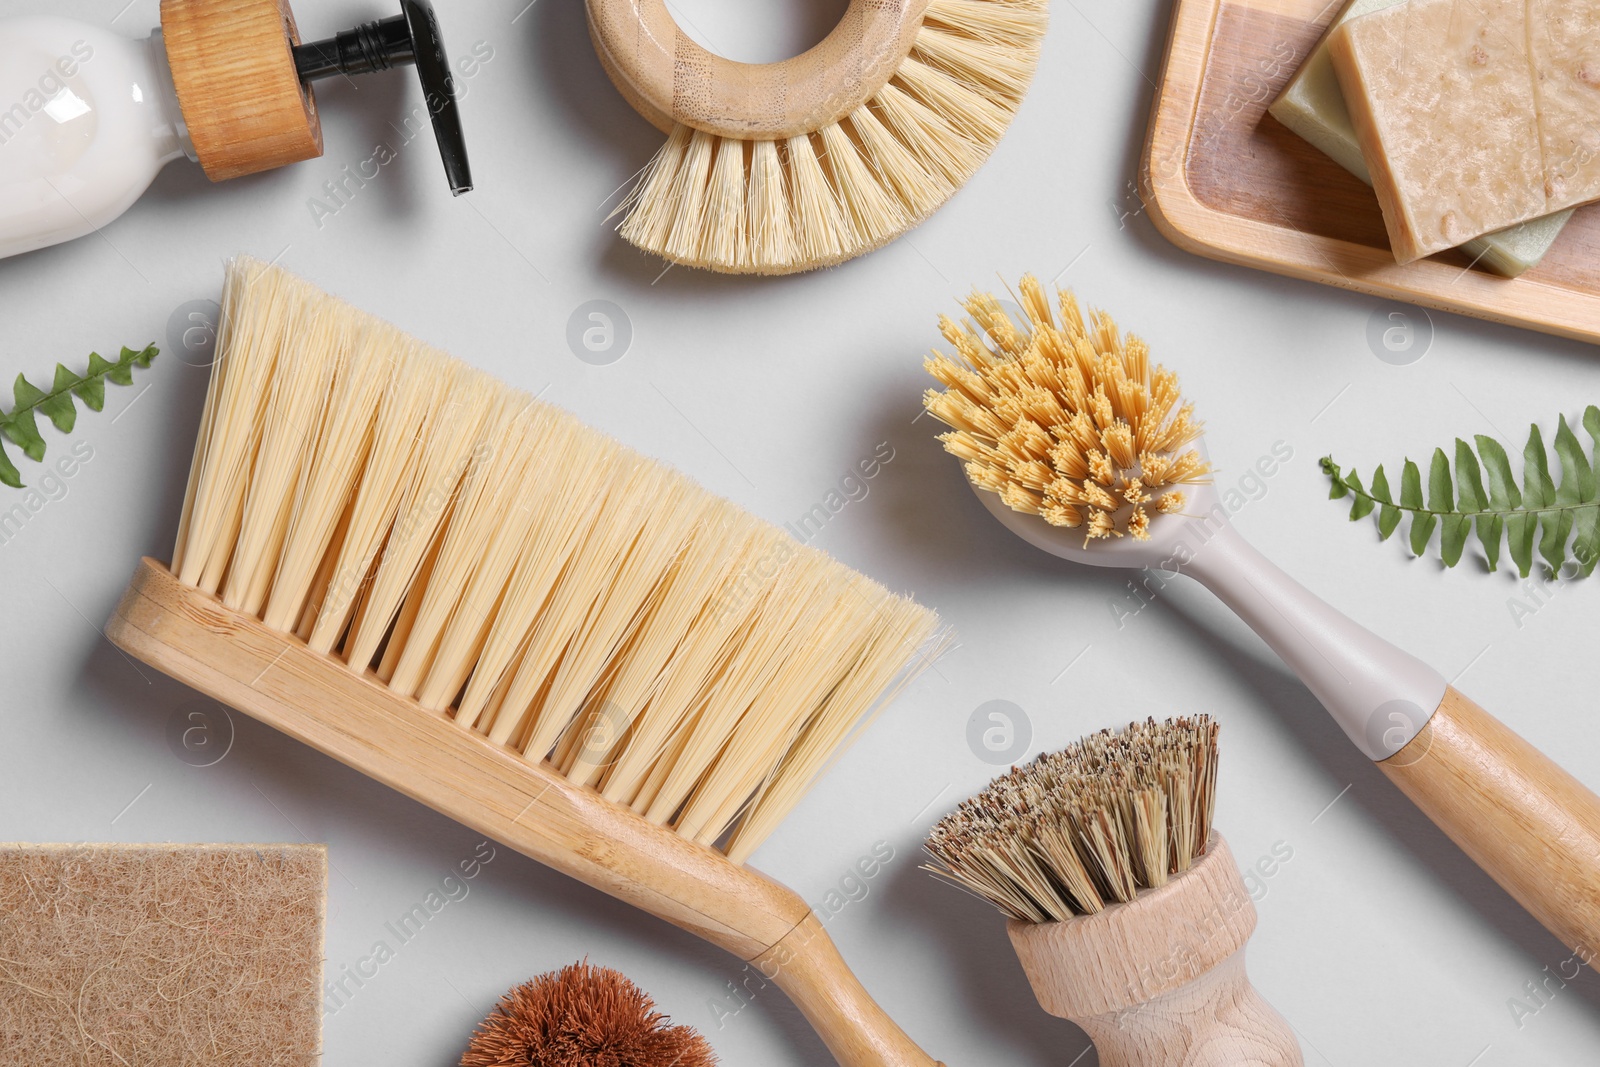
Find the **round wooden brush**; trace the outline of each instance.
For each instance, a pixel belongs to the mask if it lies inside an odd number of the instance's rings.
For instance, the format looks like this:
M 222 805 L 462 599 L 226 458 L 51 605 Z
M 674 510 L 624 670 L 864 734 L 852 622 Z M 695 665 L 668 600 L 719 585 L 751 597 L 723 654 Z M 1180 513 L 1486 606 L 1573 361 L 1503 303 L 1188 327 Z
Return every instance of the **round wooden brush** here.
M 1256 926 L 1255 908 L 1225 841 L 1211 830 L 1216 769 L 1216 725 L 1206 716 L 1133 724 L 1120 734 L 1104 731 L 1001 776 L 933 828 L 925 847 L 939 864 L 928 868 L 991 902 L 1008 917 L 1007 932 L 1043 1009 L 1080 1025 L 1094 1041 L 1102 1067 L 1296 1067 L 1303 1063 L 1297 1042 L 1284 1021 L 1247 981 L 1244 946 Z
M 620 233 L 637 247 L 677 263 L 728 273 L 784 274 L 832 265 L 878 248 L 917 224 L 951 196 L 981 165 L 1006 129 L 1031 81 L 1046 24 L 1047 0 L 851 0 L 843 19 L 824 41 L 796 58 L 769 64 L 740 64 L 711 54 L 677 28 L 664 0 L 587 0 L 589 27 L 602 64 L 625 99 L 669 137 L 620 208 Z
M 459 1067 L 714 1067 L 718 1060 L 706 1039 L 692 1027 L 670 1025 L 668 1018 L 656 1010 L 653 1000 L 620 972 L 582 962 L 537 977 L 508 992 L 474 1034 Z
M 1235 531 L 1210 479 L 1191 405 L 1183 404 L 1176 374 L 1151 362 L 1148 347 L 1100 312 L 1085 319 L 1071 293 L 1061 292 L 1055 309 L 1036 278 L 1026 277 L 1019 288 L 1024 320 L 1015 322 L 990 293 L 971 296 L 964 323 L 944 318 L 940 328 L 957 355 L 935 355 L 925 365 L 947 389 L 926 394 L 926 409 L 953 429 L 942 437 L 990 512 L 1027 542 L 1063 558 L 1103 567 L 1153 568 L 1166 577 L 1183 572 L 1199 580 L 1250 625 L 1301 678 L 1360 749 L 1483 869 L 1568 946 L 1600 943 L 1600 797 L 1450 686 L 1438 672 L 1341 615 L 1259 554 Z
M 214 365 L 171 566 L 143 560 L 105 633 L 121 649 L 493 838 L 737 954 L 790 995 L 844 1067 L 929 1067 L 933 1063 L 860 987 L 814 914 L 796 894 L 743 865 L 842 748 L 938 647 L 936 616 L 552 407 L 424 346 L 276 268 L 246 258 L 230 266 Z

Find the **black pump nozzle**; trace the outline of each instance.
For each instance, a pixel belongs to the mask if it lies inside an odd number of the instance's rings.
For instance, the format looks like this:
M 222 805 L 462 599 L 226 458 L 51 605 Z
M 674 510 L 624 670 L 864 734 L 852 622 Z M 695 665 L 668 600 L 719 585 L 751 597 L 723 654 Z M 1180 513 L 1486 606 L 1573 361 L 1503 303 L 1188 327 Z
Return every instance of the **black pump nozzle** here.
M 401 0 L 402 14 L 339 33 L 332 39 L 298 45 L 293 51 L 296 68 L 302 82 L 339 74 L 352 75 L 385 70 L 400 64 L 415 63 L 451 190 L 458 196 L 472 189 L 470 167 L 450 70 L 433 7 L 425 0 Z

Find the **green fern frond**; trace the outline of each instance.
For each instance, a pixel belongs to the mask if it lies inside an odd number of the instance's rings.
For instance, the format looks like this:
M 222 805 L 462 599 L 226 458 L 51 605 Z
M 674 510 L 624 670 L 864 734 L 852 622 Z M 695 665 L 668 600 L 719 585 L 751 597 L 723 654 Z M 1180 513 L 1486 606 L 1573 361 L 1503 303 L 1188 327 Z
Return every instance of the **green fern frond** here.
M 45 443 L 37 428 L 36 414 L 43 414 L 60 433 L 71 434 L 76 422 L 75 397 L 91 410 L 98 412 L 104 408 L 105 382 L 126 386 L 132 384 L 134 368 L 147 369 L 159 350 L 152 344 L 138 351 L 124 347 L 116 362 L 107 361 L 97 353 L 91 353 L 86 375 L 80 376 L 58 363 L 50 390 L 40 390 L 19 373 L 13 388 L 13 408 L 10 413 L 0 412 L 0 482 L 14 488 L 25 488 L 20 473 L 6 452 L 3 441 L 8 438 L 29 458 L 36 462 L 43 461 Z
M 1374 470 L 1368 490 L 1355 470 L 1345 471 L 1328 456 L 1320 462 L 1331 481 L 1330 499 L 1352 497 L 1350 519 L 1356 521 L 1376 512 L 1380 540 L 1388 540 L 1405 516 L 1410 515 L 1409 544 L 1413 556 L 1424 556 L 1437 528 L 1440 558 L 1448 568 L 1458 564 L 1470 534 L 1475 533 L 1490 572 L 1498 568 L 1502 543 L 1522 577 L 1530 576 L 1536 551 L 1553 572 L 1560 572 L 1571 554 L 1580 576 L 1591 576 L 1600 560 L 1600 408 L 1590 405 L 1580 421 L 1592 444 L 1588 455 L 1563 415 L 1554 438 L 1555 468 L 1538 425 L 1533 425 L 1523 452 L 1523 474 L 1520 487 L 1503 446 L 1492 438 L 1475 434 L 1476 450 L 1459 437 L 1454 444 L 1454 464 L 1443 449 L 1435 449 L 1428 469 L 1426 493 L 1418 464 L 1405 459 L 1398 498 L 1394 498 L 1382 465 Z

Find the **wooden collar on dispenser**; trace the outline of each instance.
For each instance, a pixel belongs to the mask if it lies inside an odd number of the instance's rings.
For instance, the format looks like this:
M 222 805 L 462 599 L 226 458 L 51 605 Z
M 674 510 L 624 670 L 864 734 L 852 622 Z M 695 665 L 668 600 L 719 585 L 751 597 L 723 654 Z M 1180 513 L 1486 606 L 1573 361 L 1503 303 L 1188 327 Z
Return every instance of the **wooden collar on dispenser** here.
M 176 92 L 198 161 L 211 181 L 222 181 L 317 157 L 323 152 L 323 138 L 314 97 L 297 72 L 293 50 L 301 41 L 287 0 L 234 0 L 224 6 L 212 0 L 161 0 L 162 31 Z
M 429 0 L 400 0 L 401 14 L 364 24 L 321 41 L 303 45 L 286 0 L 162 0 L 162 34 L 175 89 L 195 155 L 210 179 L 221 181 L 321 156 L 324 145 L 316 105 L 309 83 L 319 78 L 368 74 L 407 64 L 416 67 L 448 181 L 455 196 L 472 190 L 472 179 L 452 76 L 436 17 Z

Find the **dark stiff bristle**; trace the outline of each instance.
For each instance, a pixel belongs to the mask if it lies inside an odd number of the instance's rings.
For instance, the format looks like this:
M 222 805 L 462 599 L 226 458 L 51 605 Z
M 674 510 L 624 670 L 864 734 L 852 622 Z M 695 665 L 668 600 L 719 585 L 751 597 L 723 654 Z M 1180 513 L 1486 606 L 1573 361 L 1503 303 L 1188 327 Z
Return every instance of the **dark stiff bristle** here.
M 934 827 L 924 846 L 937 863 L 926 868 L 987 899 L 1010 918 L 1033 923 L 1060 921 L 1132 900 L 1140 890 L 1164 885 L 1170 876 L 1186 870 L 1206 850 L 1213 814 L 1217 757 L 1217 725 L 1205 715 L 1133 724 L 1121 732 L 1101 731 L 1057 753 L 1046 754 L 999 777 Z
M 505 994 L 491 1015 L 479 1026 L 460 1062 L 461 1067 L 711 1067 L 718 1061 L 708 1042 L 692 1027 L 670 1025 L 669 1017 L 655 1010 L 653 999 L 619 972 L 584 962 L 536 977 Z

